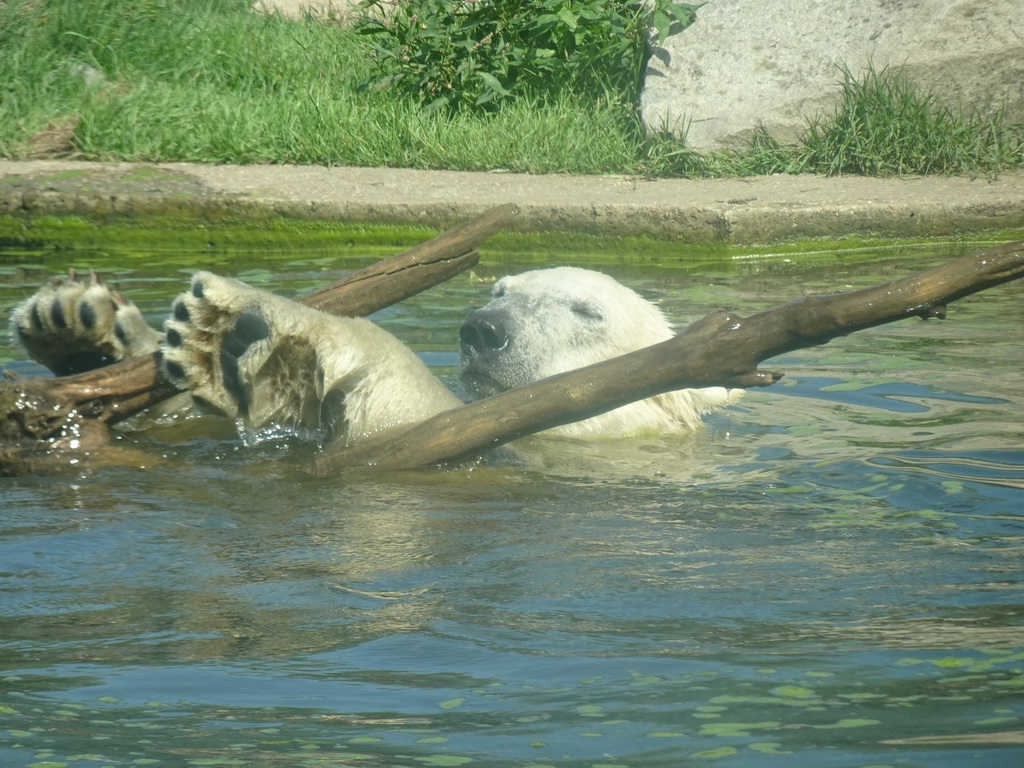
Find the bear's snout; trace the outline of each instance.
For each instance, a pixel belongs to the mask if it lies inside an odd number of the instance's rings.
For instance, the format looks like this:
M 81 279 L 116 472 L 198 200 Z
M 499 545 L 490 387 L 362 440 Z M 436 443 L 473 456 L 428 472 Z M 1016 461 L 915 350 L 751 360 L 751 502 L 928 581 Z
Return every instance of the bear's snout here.
M 481 309 L 470 313 L 460 329 L 460 344 L 463 355 L 480 355 L 504 349 L 509 343 L 509 337 L 502 313 L 491 310 Z

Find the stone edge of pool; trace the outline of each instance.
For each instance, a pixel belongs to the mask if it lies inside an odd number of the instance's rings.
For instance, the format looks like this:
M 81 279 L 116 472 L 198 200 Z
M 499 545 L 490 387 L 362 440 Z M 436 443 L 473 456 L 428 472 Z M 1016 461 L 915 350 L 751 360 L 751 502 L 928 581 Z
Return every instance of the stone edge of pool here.
M 739 179 L 689 180 L 657 180 L 620 176 L 586 176 L 271 165 L 239 166 L 174 163 L 106 163 L 66 160 L 0 161 L 0 214 L 113 216 L 190 215 L 213 219 L 237 219 L 282 216 L 306 219 L 421 224 L 442 229 L 503 203 L 517 203 L 522 210 L 510 229 L 525 232 L 559 231 L 606 235 L 646 235 L 698 243 L 759 244 L 806 238 L 865 236 L 904 238 L 946 237 L 978 232 L 1024 228 L 1024 171 L 1005 173 L 996 178 L 940 177 L 877 178 L 780 175 Z

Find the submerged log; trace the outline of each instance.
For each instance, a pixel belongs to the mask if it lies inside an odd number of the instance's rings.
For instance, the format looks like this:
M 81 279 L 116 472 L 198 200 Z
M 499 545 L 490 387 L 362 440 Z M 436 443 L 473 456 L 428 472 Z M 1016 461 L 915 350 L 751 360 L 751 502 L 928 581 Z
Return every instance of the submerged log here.
M 808 296 L 745 318 L 723 311 L 698 321 L 668 341 L 621 357 L 547 379 L 445 412 L 419 425 L 325 454 L 316 462 L 315 471 L 323 475 L 343 467 L 371 465 L 386 468 L 407 468 L 472 461 L 491 449 L 530 434 L 593 416 L 633 401 L 675 389 L 720 386 L 745 388 L 767 386 L 778 380 L 783 374 L 757 368 L 762 361 L 793 350 L 819 345 L 842 335 L 910 317 L 943 318 L 947 304 L 963 297 L 1024 276 L 1024 240 L 984 250 L 892 282 L 842 294 Z
M 0 475 L 23 474 L 52 465 L 65 464 L 75 454 L 87 455 L 102 447 L 109 439 L 108 428 L 180 392 L 161 377 L 156 352 L 77 375 L 64 377 L 17 377 L 0 380 Z M 354 273 L 329 286 L 314 291 L 298 299 L 301 303 L 333 314 L 353 316 L 366 315 L 428 289 L 475 265 L 480 259 L 476 248 L 503 228 L 519 211 L 515 204 L 507 204 L 495 208 L 432 239 Z

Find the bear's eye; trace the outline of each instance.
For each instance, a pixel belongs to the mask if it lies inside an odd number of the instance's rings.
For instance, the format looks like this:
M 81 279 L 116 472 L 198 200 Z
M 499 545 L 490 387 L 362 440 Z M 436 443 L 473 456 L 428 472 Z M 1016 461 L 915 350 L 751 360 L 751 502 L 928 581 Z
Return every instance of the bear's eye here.
M 603 319 L 603 313 L 599 305 L 593 302 L 579 301 L 571 303 L 571 311 L 575 314 L 586 319 L 598 321 Z
M 505 293 L 505 287 L 499 283 L 492 290 L 491 294 L 493 298 L 501 298 Z

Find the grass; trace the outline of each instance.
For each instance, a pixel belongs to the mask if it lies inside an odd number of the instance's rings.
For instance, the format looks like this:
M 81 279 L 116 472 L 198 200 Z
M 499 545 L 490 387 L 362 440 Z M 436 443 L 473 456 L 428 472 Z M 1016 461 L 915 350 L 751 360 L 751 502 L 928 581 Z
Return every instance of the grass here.
M 490 113 L 427 111 L 396 91 L 360 88 L 377 75 L 366 40 L 341 24 L 314 20 L 294 21 L 251 13 L 245 0 L 0 0 L 0 154 L 7 157 L 62 156 L 104 160 L 322 164 L 589 174 L 611 173 L 693 177 L 808 172 L 886 175 L 913 173 L 993 173 L 1024 165 L 1024 128 L 993 119 L 958 116 L 902 80 L 871 72 L 858 82 L 847 75 L 844 102 L 837 114 L 810 124 L 803 145 L 788 148 L 759 135 L 745 153 L 697 154 L 671 136 L 644 137 L 635 111 L 614 98 L 590 100 L 569 93 L 541 102 L 521 97 Z

